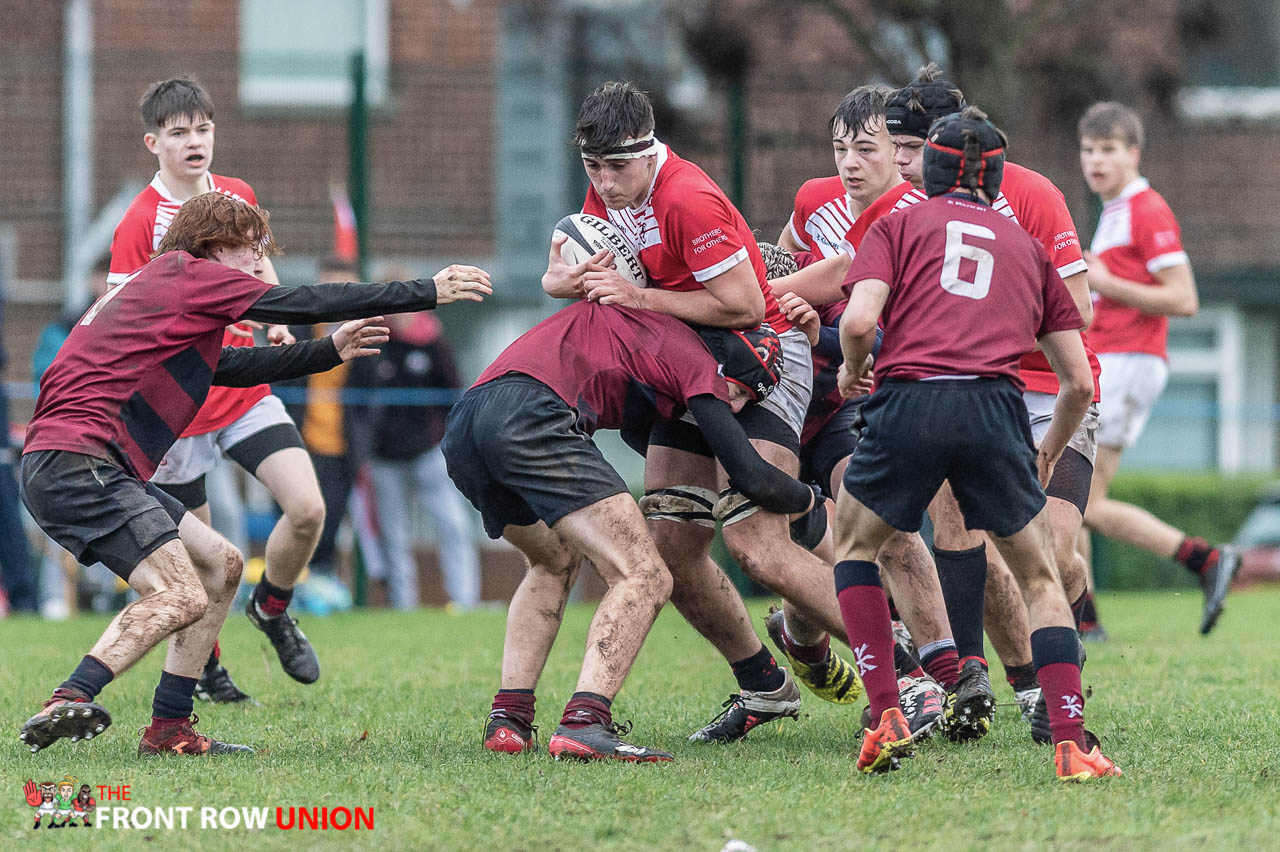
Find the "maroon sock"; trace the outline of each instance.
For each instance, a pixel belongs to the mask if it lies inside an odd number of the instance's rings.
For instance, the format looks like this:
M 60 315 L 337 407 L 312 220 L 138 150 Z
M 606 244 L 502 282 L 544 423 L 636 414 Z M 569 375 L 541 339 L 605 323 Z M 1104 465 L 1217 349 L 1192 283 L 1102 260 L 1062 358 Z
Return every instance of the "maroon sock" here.
M 893 652 L 894 643 L 888 606 L 875 562 L 866 561 L 843 561 L 834 566 L 838 602 L 844 624 L 870 704 L 872 724 L 877 726 L 884 710 L 900 706 Z
M 535 697 L 534 690 L 516 689 L 518 690 L 500 689 L 494 698 L 490 716 L 503 715 L 519 722 L 526 726 L 531 726 L 535 718 Z
M 1053 744 L 1072 739 L 1083 751 L 1085 747 L 1084 728 L 1084 703 L 1079 664 L 1079 642 L 1076 631 L 1069 627 L 1047 627 L 1032 631 L 1031 642 L 1037 677 L 1046 703 Z
M 950 689 L 959 681 L 959 657 L 954 644 L 932 650 L 922 655 L 922 665 L 926 672 L 940 685 L 945 689 Z
M 1210 546 L 1204 539 L 1197 537 L 1186 537 L 1180 545 L 1174 556 L 1175 560 L 1180 563 L 1195 576 L 1199 577 L 1216 562 L 1219 555 L 1217 549 Z
M 813 665 L 820 663 L 826 658 L 830 647 L 830 636 L 825 634 L 818 643 L 810 645 L 798 644 L 787 629 L 784 622 L 782 634 L 784 648 L 791 657 L 805 663 Z
M 607 727 L 612 723 L 611 700 L 601 695 L 590 692 L 575 692 L 565 708 L 560 725 L 572 729 L 579 729 L 595 724 L 601 724 Z

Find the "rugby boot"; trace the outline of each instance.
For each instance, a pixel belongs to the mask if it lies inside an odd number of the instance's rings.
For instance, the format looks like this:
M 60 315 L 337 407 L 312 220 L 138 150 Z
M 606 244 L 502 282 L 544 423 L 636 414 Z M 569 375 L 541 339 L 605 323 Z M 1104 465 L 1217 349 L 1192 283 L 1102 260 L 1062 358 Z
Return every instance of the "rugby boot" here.
M 785 717 L 797 717 L 800 704 L 800 692 L 787 668 L 782 668 L 785 680 L 782 686 L 771 692 L 754 692 L 748 691 L 732 694 L 722 705 L 725 709 L 705 726 L 689 736 L 690 742 L 723 743 L 743 740 L 755 726 Z
M 66 738 L 73 742 L 83 739 L 88 740 L 104 732 L 111 724 L 111 717 L 106 708 L 94 702 L 85 694 L 75 690 L 59 687 L 43 705 L 42 710 L 27 720 L 22 726 L 19 738 L 34 753 L 51 745 L 59 739 Z
M 1054 755 L 1056 774 L 1060 781 L 1080 781 L 1103 777 L 1119 777 L 1124 774 L 1114 762 L 1101 753 L 1100 747 L 1094 743 L 1091 750 L 1087 753 L 1081 750 L 1074 741 L 1068 740 L 1056 744 Z
M 912 754 L 912 734 L 900 708 L 890 707 L 883 711 L 879 725 L 874 729 L 865 729 L 863 739 L 857 761 L 857 769 L 866 774 L 885 772 L 898 768 L 899 760 Z
M 265 618 L 258 613 L 254 598 L 251 594 L 244 610 L 250 621 L 268 637 L 279 658 L 284 671 L 295 680 L 305 684 L 313 683 L 320 677 L 320 669 L 317 657 L 307 638 L 297 625 L 297 621 L 289 616 L 287 612 L 277 617 Z
M 995 699 L 986 670 L 978 659 L 968 659 L 961 668 L 959 680 L 947 694 L 941 727 L 948 740 L 957 741 L 975 740 L 987 735 L 994 715 Z
M 1207 569 L 1201 579 L 1205 599 L 1199 633 L 1206 635 L 1212 630 L 1223 610 L 1225 599 L 1233 579 L 1240 566 L 1240 557 L 1234 547 L 1224 546 L 1217 549 L 1217 557 Z
M 788 661 L 795 678 L 818 697 L 826 701 L 837 704 L 854 704 L 862 693 L 862 685 L 853 666 L 829 647 L 823 660 L 818 663 L 807 663 L 794 657 L 788 652 L 783 636 L 785 621 L 783 611 L 773 607 L 766 621 L 766 630 L 772 642 Z
M 564 759 L 593 760 L 611 760 L 648 763 L 673 761 L 673 756 L 669 753 L 625 742 L 620 738 L 630 733 L 631 722 L 621 724 L 611 723 L 607 725 L 598 723 L 579 728 L 569 728 L 560 724 L 549 743 L 549 752 L 558 761 Z
M 501 713 L 492 713 L 487 720 L 483 736 L 483 745 L 485 749 L 495 752 L 517 754 L 536 750 L 536 740 L 537 726 L 523 724 L 525 723 Z
M 165 726 L 149 725 L 141 730 L 142 737 L 138 747 L 138 756 L 151 756 L 167 754 L 190 755 L 194 756 L 240 754 L 255 755 L 254 749 L 248 746 L 221 742 L 195 731 L 193 726 L 199 722 L 199 716 L 194 714 L 189 718 Z
M 258 702 L 237 687 L 226 668 L 219 663 L 210 661 L 205 667 L 197 683 L 194 694 L 197 699 L 213 703 L 247 703 L 257 707 Z
M 907 676 L 899 679 L 898 683 L 900 703 L 903 715 L 907 721 L 913 740 L 920 741 L 929 738 L 937 725 L 941 722 L 946 694 L 940 685 L 930 677 L 916 678 Z
M 1052 738 L 1046 700 L 1041 693 L 1036 702 L 1029 720 L 1032 740 L 1038 744 L 1051 744 Z

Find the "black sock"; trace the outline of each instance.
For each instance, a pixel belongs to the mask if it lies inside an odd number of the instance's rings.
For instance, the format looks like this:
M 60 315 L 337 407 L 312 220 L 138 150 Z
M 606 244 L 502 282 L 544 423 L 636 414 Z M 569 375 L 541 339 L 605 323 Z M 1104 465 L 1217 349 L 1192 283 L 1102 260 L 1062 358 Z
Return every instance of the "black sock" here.
M 274 618 L 283 615 L 292 597 L 293 589 L 282 589 L 271 584 L 264 575 L 253 593 L 253 599 L 260 614 L 267 618 Z
M 114 674 L 102 662 L 87 654 L 81 661 L 70 676 L 59 688 L 77 691 L 86 695 L 91 699 L 97 696 L 106 685 L 114 678 Z
M 739 688 L 742 692 L 771 692 L 781 687 L 785 682 L 785 676 L 770 653 L 762 644 L 758 652 L 752 657 L 730 664 Z
M 1079 620 L 1082 628 L 1088 629 L 1096 625 L 1098 621 L 1098 615 L 1094 598 L 1091 592 L 1086 591 L 1081 608 Z
M 176 675 L 163 670 L 153 698 L 153 719 L 188 719 L 193 711 L 193 696 L 197 682 L 196 678 Z
M 985 662 L 983 640 L 983 612 L 987 566 L 984 543 L 974 548 L 961 551 L 942 550 L 935 547 L 933 551 L 947 613 L 961 664 L 970 657 L 975 657 Z
M 921 662 L 909 650 L 899 643 L 895 641 L 894 646 L 894 655 L 895 669 L 899 677 L 910 675 L 921 668 Z
M 1015 691 L 1022 691 L 1036 687 L 1039 683 L 1036 679 L 1034 662 L 1018 666 L 1005 666 L 1006 680 Z

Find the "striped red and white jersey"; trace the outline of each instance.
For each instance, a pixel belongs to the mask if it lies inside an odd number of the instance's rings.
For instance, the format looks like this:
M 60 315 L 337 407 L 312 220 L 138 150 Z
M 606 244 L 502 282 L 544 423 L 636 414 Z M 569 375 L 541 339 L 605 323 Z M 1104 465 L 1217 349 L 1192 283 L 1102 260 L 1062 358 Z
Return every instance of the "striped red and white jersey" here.
M 150 260 L 183 202 L 174 197 L 157 173 L 148 186 L 133 199 L 115 230 L 111 246 L 111 261 L 107 282 L 112 285 L 119 283 Z M 251 187 L 244 181 L 208 173 L 206 177 L 208 184 L 207 191 L 216 191 L 236 199 L 256 204 L 256 197 Z
M 1105 203 L 1090 248 L 1114 276 L 1151 286 L 1159 284 L 1154 273 L 1181 264 L 1189 264 L 1189 258 L 1182 246 L 1179 225 L 1173 213 L 1161 195 L 1153 189 L 1145 178 L 1138 178 L 1126 186 L 1117 198 Z M 1089 333 L 1098 352 L 1131 352 L 1151 354 L 1167 359 L 1168 316 L 1147 314 L 1137 308 L 1095 295 L 1093 324 Z
M 165 185 L 158 172 L 150 184 L 133 199 L 115 230 L 112 240 L 108 284 L 116 285 L 148 263 L 182 204 Z M 180 437 L 204 434 L 225 427 L 239 418 L 271 391 L 266 384 L 248 388 L 211 387 L 203 405 Z M 207 191 L 215 191 L 250 204 L 257 204 L 256 196 L 250 185 L 239 179 L 207 173 Z M 224 335 L 223 346 L 253 346 L 253 339 L 232 334 L 229 330 Z
M 797 245 L 821 258 L 843 254 L 854 255 L 854 247 L 847 237 L 857 217 L 850 212 L 849 197 L 839 176 L 807 180 L 797 192 L 788 225 L 791 236 Z

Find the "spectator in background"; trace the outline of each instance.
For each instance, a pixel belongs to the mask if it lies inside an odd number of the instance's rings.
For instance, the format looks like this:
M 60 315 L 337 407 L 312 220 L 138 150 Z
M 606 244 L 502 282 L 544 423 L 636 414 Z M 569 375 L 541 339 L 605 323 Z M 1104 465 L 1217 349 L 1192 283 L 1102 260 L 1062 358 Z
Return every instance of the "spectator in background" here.
M 347 515 L 349 499 L 363 453 L 352 447 L 352 411 L 343 405 L 342 394 L 348 383 L 349 366 L 345 363 L 325 373 L 313 374 L 303 380 L 285 383 L 305 388 L 305 402 L 290 402 L 286 409 L 298 425 L 306 448 L 311 456 L 325 506 L 325 521 L 310 564 L 310 570 L 317 575 L 337 576 L 336 540 L 339 528 Z M 316 282 L 337 282 L 362 280 L 356 263 L 331 255 L 321 261 L 317 270 Z M 327 336 L 337 324 L 319 324 L 314 326 L 290 326 L 290 332 L 299 340 Z
M 362 429 L 369 429 L 369 461 L 377 508 L 379 538 L 388 573 L 390 604 L 398 610 L 410 610 L 419 606 L 418 566 L 414 554 L 414 522 L 420 508 L 430 513 L 436 528 L 438 561 L 449 600 L 460 609 L 472 609 L 481 601 L 478 557 L 467 508 L 447 473 L 441 443 L 453 398 L 462 388 L 452 351 L 438 319 L 425 312 L 387 317 L 392 339 L 382 347 L 382 355 L 352 370 L 350 384 L 371 391 L 361 404 L 358 418 Z M 382 272 L 395 280 L 414 277 L 408 270 L 393 267 Z M 424 390 L 448 399 L 420 399 Z
M 9 434 L 10 426 L 7 391 L 3 379 L 6 359 L 3 345 L 5 281 L 0 281 L 0 578 L 4 582 L 0 597 L 7 597 L 7 601 L 0 599 L 0 618 L 4 615 L 6 609 L 23 612 L 33 612 L 37 610 L 36 588 L 30 553 L 18 508 L 20 499 L 13 466 L 16 456 Z

